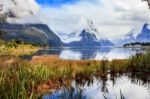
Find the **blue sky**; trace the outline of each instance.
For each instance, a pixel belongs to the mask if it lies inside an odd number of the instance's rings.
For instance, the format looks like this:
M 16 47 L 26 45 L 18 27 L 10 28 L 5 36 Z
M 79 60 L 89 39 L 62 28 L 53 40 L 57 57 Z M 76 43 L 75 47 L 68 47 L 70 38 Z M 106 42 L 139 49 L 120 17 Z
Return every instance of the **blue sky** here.
M 48 5 L 54 7 L 58 7 L 64 4 L 73 4 L 80 1 L 81 0 L 35 0 L 41 5 Z

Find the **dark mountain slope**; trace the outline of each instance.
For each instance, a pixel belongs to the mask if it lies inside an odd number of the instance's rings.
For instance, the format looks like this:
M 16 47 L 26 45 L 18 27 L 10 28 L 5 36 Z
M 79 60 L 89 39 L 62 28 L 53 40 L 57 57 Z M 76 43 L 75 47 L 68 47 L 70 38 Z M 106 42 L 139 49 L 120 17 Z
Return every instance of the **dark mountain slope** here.
M 1 35 L 1 37 L 0 38 L 6 40 L 11 41 L 9 40 L 16 39 L 20 39 L 24 41 L 26 43 L 30 43 L 40 45 L 44 45 L 48 46 L 57 47 L 57 46 L 59 47 L 63 45 L 61 41 L 57 35 L 52 31 L 49 28 L 46 24 L 14 24 L 4 23 L 0 23 L 0 30 L 5 32 L 6 34 Z

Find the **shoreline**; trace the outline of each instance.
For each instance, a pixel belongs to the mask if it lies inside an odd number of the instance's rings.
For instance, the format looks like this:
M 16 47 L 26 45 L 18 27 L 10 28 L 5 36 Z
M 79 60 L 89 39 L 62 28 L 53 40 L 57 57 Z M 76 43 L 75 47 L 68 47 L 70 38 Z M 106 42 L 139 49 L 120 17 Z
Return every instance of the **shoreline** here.
M 18 57 L 12 57 L 15 55 L 10 53 L 10 57 L 8 54 L 8 58 L 4 56 L 1 56 L 0 61 L 1 68 L 0 71 L 0 78 L 4 80 L 0 80 L 0 92 L 6 92 L 9 96 L 5 94 L 1 94 L 0 97 L 8 97 L 12 98 L 17 93 L 12 90 L 16 90 L 13 88 L 17 88 L 24 92 L 20 95 L 24 97 L 24 98 L 28 98 L 32 96 L 34 98 L 35 98 L 48 92 L 49 93 L 53 92 L 58 89 L 59 89 L 63 86 L 65 86 L 70 87 L 71 81 L 74 80 L 80 81 L 85 80 L 89 80 L 94 76 L 101 77 L 99 78 L 106 79 L 107 75 L 110 74 L 115 76 L 117 74 L 133 73 L 135 75 L 144 75 L 145 77 L 149 77 L 150 69 L 150 63 L 149 59 L 150 57 L 150 53 L 137 55 L 132 57 L 128 59 L 119 60 L 117 59 L 111 61 L 105 60 L 98 61 L 94 60 L 63 60 L 59 58 L 59 57 L 55 55 L 49 56 L 33 56 L 31 60 L 29 61 L 24 60 L 19 58 L 17 54 L 16 56 Z M 39 49 L 38 47 L 33 47 L 33 49 L 35 48 L 35 50 Z M 15 49 L 18 52 L 20 50 L 18 46 L 18 50 Z M 14 51 L 14 48 L 13 49 L 12 51 Z M 5 89 L 2 88 L 5 87 Z M 28 46 L 24 47 L 25 48 Z

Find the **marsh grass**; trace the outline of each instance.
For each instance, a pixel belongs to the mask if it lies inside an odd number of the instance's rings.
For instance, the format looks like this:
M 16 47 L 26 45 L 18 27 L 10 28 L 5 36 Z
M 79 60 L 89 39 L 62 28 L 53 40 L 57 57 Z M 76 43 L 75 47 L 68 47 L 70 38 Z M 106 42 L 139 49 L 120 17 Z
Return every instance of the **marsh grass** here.
M 131 72 L 141 72 L 141 71 L 145 73 L 149 73 L 150 71 L 150 52 L 149 52 L 145 54 L 136 54 L 136 56 L 132 56 L 128 61 L 127 65 L 127 69 Z
M 71 83 L 67 80 L 71 79 L 70 80 L 77 78 L 75 77 L 86 78 L 87 75 L 88 76 L 93 75 L 99 67 L 99 62 L 95 61 L 88 62 L 88 60 L 86 63 L 82 61 L 77 62 L 69 61 L 59 61 L 63 63 L 60 63 L 56 64 L 56 59 L 55 62 L 53 64 L 45 65 L 41 63 L 35 63 L 24 61 L 18 58 L 17 60 L 17 57 L 13 63 L 8 65 L 7 67 L 0 69 L 0 98 L 11 99 L 21 99 L 32 98 L 32 99 L 39 96 L 44 92 L 50 90 L 51 90 L 54 88 L 59 88 L 61 85 L 70 86 Z M 56 83 L 57 85 L 53 84 Z M 61 64 L 62 66 L 59 65 Z
M 1 77 L 0 84 L 0 98 L 3 99 L 3 98 L 8 99 L 26 99 L 28 97 L 33 98 L 35 95 L 36 92 L 36 98 L 37 96 L 37 89 L 38 85 L 39 85 L 45 82 L 49 79 L 50 79 L 52 75 L 52 71 L 49 69 L 45 68 L 44 69 L 42 65 L 36 66 L 33 68 L 26 64 L 20 64 L 16 65 L 10 66 L 4 71 L 1 70 L 0 73 L 0 79 Z
M 71 82 L 71 80 L 75 79 L 77 81 L 83 83 L 86 81 L 91 81 L 93 76 L 100 76 L 103 80 L 104 78 L 105 80 L 108 73 L 115 75 L 115 73 L 146 73 L 150 74 L 150 53 L 146 53 L 148 54 L 138 54 L 126 60 L 115 60 L 111 61 L 105 60 L 100 61 L 88 60 L 81 61 L 62 60 L 60 59 L 56 56 L 49 56 L 33 57 L 31 61 L 29 62 L 13 56 L 11 53 L 9 56 L 8 54 L 6 58 L 5 55 L 1 55 L 0 62 L 1 67 L 0 72 L 0 99 L 34 99 L 39 97 L 44 93 L 51 90 L 59 88 L 64 85 L 66 86 L 70 86 Z M 13 59 L 13 61 L 12 62 L 8 62 L 8 64 L 5 63 L 5 60 L 10 60 L 8 59 Z M 16 48 L 10 48 L 14 50 L 11 51 L 18 49 Z M 4 65 L 8 65 L 5 68 Z M 123 96 L 122 99 L 124 99 Z

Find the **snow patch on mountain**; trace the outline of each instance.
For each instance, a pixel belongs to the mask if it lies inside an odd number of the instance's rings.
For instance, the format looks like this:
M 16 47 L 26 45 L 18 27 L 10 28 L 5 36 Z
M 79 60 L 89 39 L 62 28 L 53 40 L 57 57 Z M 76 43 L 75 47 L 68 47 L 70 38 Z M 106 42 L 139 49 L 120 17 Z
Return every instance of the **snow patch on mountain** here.
M 84 29 L 88 32 L 92 34 L 95 34 L 98 40 L 99 39 L 107 39 L 106 35 L 104 33 L 100 33 L 95 25 L 93 21 L 89 20 L 90 19 L 81 18 L 79 22 L 76 26 L 77 30 L 76 28 L 77 31 L 76 31 L 79 36 L 83 29 Z
M 102 46 L 109 45 L 113 45 L 107 38 L 104 34 L 101 33 L 101 35 L 99 38 L 98 34 L 99 36 L 99 32 L 94 24 L 94 22 L 89 20 L 82 19 L 77 26 L 78 28 L 78 30 L 74 32 L 69 34 L 65 33 L 57 33 L 59 37 L 60 37 L 62 41 L 66 43 L 70 43 L 72 42 L 84 40 L 85 42 L 85 40 L 88 41 L 93 41 L 101 43 Z

